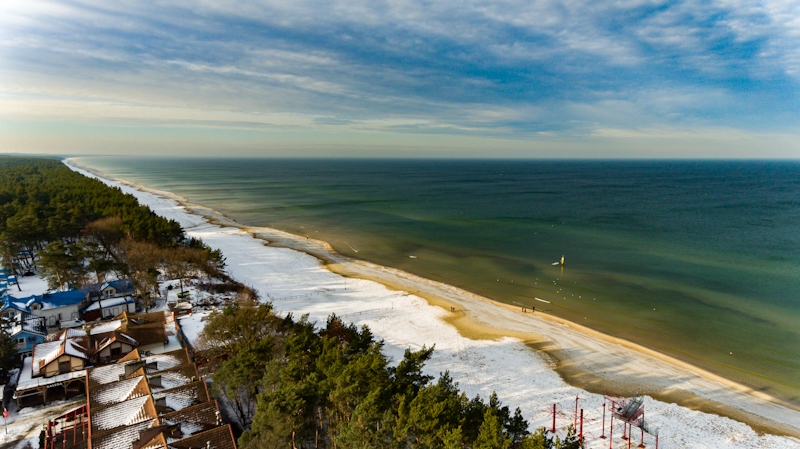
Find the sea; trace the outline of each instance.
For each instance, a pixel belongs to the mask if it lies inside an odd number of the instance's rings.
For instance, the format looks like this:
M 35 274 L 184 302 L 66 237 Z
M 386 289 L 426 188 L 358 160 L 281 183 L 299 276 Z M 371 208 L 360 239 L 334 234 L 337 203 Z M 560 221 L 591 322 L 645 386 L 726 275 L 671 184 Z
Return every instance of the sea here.
M 106 174 L 184 196 L 192 203 L 208 206 L 246 226 L 266 226 L 329 242 L 341 254 L 396 268 L 459 287 L 499 301 L 556 315 L 684 360 L 800 405 L 800 161 L 460 160 L 81 157 L 76 162 Z

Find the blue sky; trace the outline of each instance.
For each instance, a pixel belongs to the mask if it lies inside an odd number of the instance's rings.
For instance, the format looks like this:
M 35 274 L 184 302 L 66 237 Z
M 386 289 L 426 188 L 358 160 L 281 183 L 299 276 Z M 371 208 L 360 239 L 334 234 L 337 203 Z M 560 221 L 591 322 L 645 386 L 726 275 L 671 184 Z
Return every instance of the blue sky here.
M 800 157 L 800 1 L 660 1 L 430 1 L 171 1 L 72 1 L 4 0 L 0 5 L 0 151 L 91 153 L 302 156 L 626 157 Z

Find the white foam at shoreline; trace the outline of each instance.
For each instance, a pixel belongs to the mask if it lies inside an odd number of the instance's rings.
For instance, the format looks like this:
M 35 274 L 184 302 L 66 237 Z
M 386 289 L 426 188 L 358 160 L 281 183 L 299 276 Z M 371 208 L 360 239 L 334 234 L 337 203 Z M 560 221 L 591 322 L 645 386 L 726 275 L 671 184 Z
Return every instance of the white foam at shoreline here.
M 503 403 L 513 408 L 520 407 L 533 428 L 550 424 L 546 409 L 557 403 L 565 415 L 559 418 L 558 427 L 571 423 L 576 394 L 581 397 L 586 419 L 584 431 L 587 436 L 587 448 L 608 448 L 608 440 L 600 440 L 600 413 L 603 397 L 567 385 L 550 367 L 547 360 L 516 339 L 506 338 L 499 341 L 471 340 L 460 336 L 454 327 L 444 321 L 445 311 L 412 294 L 390 290 L 378 282 L 344 278 L 325 269 L 319 260 L 302 252 L 284 248 L 268 247 L 244 231 L 210 224 L 203 218 L 189 213 L 174 201 L 120 183 L 98 178 L 135 196 L 158 214 L 178 221 L 190 236 L 202 238 L 210 247 L 222 249 L 231 275 L 240 281 L 257 288 L 263 296 L 274 298 L 275 310 L 282 313 L 291 312 L 298 316 L 307 312 L 311 319 L 323 322 L 331 312 L 359 325 L 368 325 L 374 334 L 385 341 L 385 353 L 398 362 L 406 348 L 418 349 L 424 345 L 436 345 L 434 356 L 425 369 L 432 376 L 448 370 L 468 396 L 479 394 L 486 399 L 495 390 Z M 661 430 L 659 448 L 707 448 L 711 449 L 746 448 L 800 448 L 800 441 L 794 438 L 757 434 L 748 426 L 730 419 L 646 398 L 647 419 Z M 786 409 L 784 424 L 800 427 L 800 413 Z M 615 447 L 627 447 L 627 443 L 620 439 L 619 426 L 615 426 Z M 68 164 L 71 168 L 88 176 L 98 177 Z M 638 434 L 634 432 L 634 446 L 639 444 Z M 652 438 L 647 438 L 648 447 L 653 447 Z

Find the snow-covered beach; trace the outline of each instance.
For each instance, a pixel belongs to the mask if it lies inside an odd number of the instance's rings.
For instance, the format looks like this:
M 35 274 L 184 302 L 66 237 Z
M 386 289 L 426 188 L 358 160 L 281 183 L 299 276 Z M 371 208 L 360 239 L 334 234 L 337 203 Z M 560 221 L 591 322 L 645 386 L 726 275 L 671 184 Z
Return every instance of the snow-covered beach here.
M 606 388 L 629 395 L 638 391 L 651 393 L 659 399 L 645 398 L 647 420 L 660 429 L 659 448 L 800 448 L 800 411 L 747 388 L 674 360 L 567 322 L 538 314 L 523 314 L 519 309 L 498 304 L 451 286 L 423 279 L 405 272 L 349 259 L 335 253 L 323 242 L 306 239 L 269 228 L 246 229 L 210 210 L 191 205 L 177 196 L 118 181 L 101 178 L 107 184 L 120 187 L 163 216 L 177 220 L 191 236 L 200 237 L 211 247 L 223 250 L 231 276 L 257 289 L 265 299 L 270 299 L 278 313 L 308 314 L 312 320 L 324 321 L 331 312 L 359 325 L 368 325 L 374 334 L 385 341 L 385 352 L 397 361 L 405 349 L 436 345 L 434 356 L 426 369 L 432 374 L 448 371 L 465 392 L 488 397 L 494 390 L 507 406 L 519 407 L 535 427 L 550 424 L 549 408 L 556 403 L 563 414 L 558 420 L 559 428 L 572 423 L 576 396 L 580 397 L 579 407 L 585 409 L 587 448 L 608 447 L 609 439 L 601 439 L 602 390 Z M 689 409 L 675 402 L 732 416 L 738 420 Z M 627 447 L 619 428 L 615 427 L 614 447 Z M 795 437 L 760 434 L 743 422 L 760 429 Z M 97 177 L 68 161 L 66 165 L 87 175 Z M 562 377 L 593 392 L 570 386 Z M 634 432 L 635 446 L 640 442 L 638 432 Z M 653 447 L 653 438 L 648 436 L 645 443 Z

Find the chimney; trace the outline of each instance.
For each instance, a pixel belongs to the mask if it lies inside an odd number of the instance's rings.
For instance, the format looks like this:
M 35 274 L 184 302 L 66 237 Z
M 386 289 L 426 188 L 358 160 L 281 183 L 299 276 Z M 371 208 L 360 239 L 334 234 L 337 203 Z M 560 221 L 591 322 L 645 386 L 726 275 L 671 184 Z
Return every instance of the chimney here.
M 145 365 L 145 361 L 137 361 L 135 362 L 126 364 L 124 367 L 124 373 L 123 377 L 127 377 L 137 370 Z
M 153 376 L 148 379 L 148 382 L 151 387 L 154 387 L 163 388 L 162 379 L 161 375 L 155 375 L 157 376 Z

